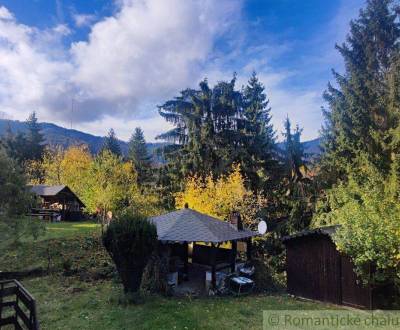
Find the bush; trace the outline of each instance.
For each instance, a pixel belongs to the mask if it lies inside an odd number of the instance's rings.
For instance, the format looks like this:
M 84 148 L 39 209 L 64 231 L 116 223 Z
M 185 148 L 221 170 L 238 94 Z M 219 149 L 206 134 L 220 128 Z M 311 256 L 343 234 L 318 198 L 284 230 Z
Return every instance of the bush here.
M 142 278 L 141 286 L 140 290 L 142 294 L 161 293 L 167 295 L 169 294 L 168 289 L 167 279 L 169 267 L 168 266 L 168 258 L 164 256 L 159 256 L 159 253 L 154 253 L 151 257 L 147 265 L 144 270 Z
M 329 210 L 326 212 L 317 213 L 314 219 L 314 225 L 327 224 L 337 224 L 341 225 L 335 234 L 334 239 L 339 251 L 351 257 L 355 266 L 355 270 L 365 284 L 380 285 L 394 282 L 398 287 L 400 280 L 400 206 L 399 202 L 400 188 L 399 172 L 394 168 L 389 176 L 383 176 L 376 167 L 364 160 L 363 168 L 350 174 L 347 182 L 339 184 L 327 192 L 327 205 L 321 210 Z M 370 266 L 374 270 L 371 277 Z
M 273 273 L 266 260 L 267 259 L 255 259 L 251 261 L 253 262 L 252 263 L 255 268 L 254 276 L 254 280 L 256 287 L 257 291 L 262 292 L 272 292 L 277 290 L 277 287 L 272 273 Z
M 157 236 L 156 227 L 152 224 L 143 216 L 136 214 L 125 214 L 112 221 L 103 235 L 103 243 L 105 247 L 115 264 L 123 285 L 125 293 L 133 293 L 139 290 L 144 269 L 157 245 Z

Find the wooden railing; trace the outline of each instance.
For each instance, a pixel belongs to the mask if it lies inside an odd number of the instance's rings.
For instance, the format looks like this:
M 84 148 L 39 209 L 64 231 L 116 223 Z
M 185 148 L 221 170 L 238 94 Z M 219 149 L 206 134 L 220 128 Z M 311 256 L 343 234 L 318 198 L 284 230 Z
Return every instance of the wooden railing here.
M 36 303 L 34 299 L 17 280 L 9 280 L 5 281 L 0 281 L 0 330 L 3 326 L 10 325 L 14 325 L 16 329 L 21 329 L 38 330 L 39 326 L 36 313 Z

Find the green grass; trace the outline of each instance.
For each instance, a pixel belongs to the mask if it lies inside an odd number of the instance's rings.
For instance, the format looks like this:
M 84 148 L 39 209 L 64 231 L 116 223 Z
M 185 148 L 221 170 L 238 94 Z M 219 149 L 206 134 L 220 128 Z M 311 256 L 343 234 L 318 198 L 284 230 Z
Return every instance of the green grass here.
M 94 329 L 98 330 L 125 329 L 262 329 L 262 311 L 269 309 L 324 309 L 333 307 L 317 303 L 300 301 L 286 296 L 273 296 L 263 295 L 240 297 L 216 297 L 192 299 L 188 298 L 180 298 L 148 297 L 143 304 L 123 306 L 118 303 L 120 288 L 111 281 L 101 281 L 86 283 L 73 278 L 55 277 L 46 277 L 26 280 L 22 283 L 33 294 L 37 301 L 40 324 L 43 329 Z
M 22 242 L 17 246 L 10 246 L 0 254 L 0 271 L 23 270 L 39 267 L 47 269 L 49 255 L 51 259 L 50 266 L 52 275 L 24 280 L 23 284 L 34 296 L 37 301 L 39 318 L 42 329 L 108 329 L 233 329 L 262 329 L 262 311 L 266 309 L 320 309 L 332 307 L 327 305 L 297 300 L 283 295 L 279 296 L 257 295 L 242 297 L 218 297 L 191 299 L 183 298 L 148 297 L 143 304 L 124 306 L 118 303 L 122 289 L 112 280 L 113 264 L 102 246 L 99 235 L 99 226 L 93 223 L 62 223 L 47 224 L 46 235 L 38 241 L 27 240 Z M 66 274 L 66 263 L 70 272 Z
M 107 253 L 102 246 L 100 239 L 100 228 L 98 224 L 87 222 L 62 222 L 46 224 L 46 230 L 45 235 L 41 235 L 37 241 L 30 238 L 24 239 L 17 245 L 9 245 L 0 252 L 0 271 L 19 271 L 37 268 L 48 269 L 49 265 L 53 272 L 62 272 L 66 263 L 70 264 L 72 269 L 78 272 L 92 273 L 99 270 L 105 272 L 105 268 L 109 268 L 112 263 Z
M 87 221 L 88 222 L 62 222 L 46 223 L 45 227 L 46 229 L 44 235 L 39 236 L 38 240 L 44 240 L 58 238 L 72 238 L 78 236 L 85 236 L 101 232 L 100 231 L 100 225 L 96 223 Z

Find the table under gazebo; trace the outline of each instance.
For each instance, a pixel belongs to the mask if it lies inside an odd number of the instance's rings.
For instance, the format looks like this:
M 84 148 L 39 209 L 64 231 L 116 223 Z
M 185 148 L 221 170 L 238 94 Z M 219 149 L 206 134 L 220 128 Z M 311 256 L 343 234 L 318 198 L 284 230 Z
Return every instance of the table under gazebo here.
M 230 222 L 220 220 L 188 208 L 180 209 L 166 214 L 150 218 L 150 220 L 156 227 L 161 249 L 170 255 L 180 256 L 183 262 L 183 271 L 188 277 L 189 253 L 191 254 L 191 263 L 197 264 L 207 265 L 211 267 L 211 280 L 212 286 L 215 290 L 216 284 L 216 271 L 222 267 L 229 267 L 231 272 L 234 272 L 236 268 L 236 262 L 238 241 L 246 244 L 246 254 L 247 260 L 251 260 L 251 255 L 252 237 L 257 236 L 258 233 L 250 230 L 244 229 L 240 220 L 240 215 L 237 214 L 233 216 Z M 225 243 L 230 243 L 230 249 L 220 247 Z

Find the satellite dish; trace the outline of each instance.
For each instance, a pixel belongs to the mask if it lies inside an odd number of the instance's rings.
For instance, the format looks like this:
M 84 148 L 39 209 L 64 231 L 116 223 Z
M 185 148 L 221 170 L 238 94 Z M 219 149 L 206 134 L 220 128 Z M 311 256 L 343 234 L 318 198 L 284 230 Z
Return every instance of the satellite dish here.
M 267 223 L 264 221 L 260 221 L 258 224 L 258 233 L 262 235 L 266 233 L 267 231 Z

